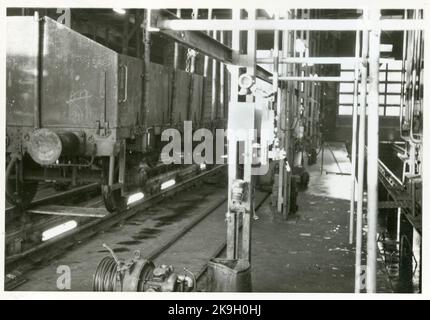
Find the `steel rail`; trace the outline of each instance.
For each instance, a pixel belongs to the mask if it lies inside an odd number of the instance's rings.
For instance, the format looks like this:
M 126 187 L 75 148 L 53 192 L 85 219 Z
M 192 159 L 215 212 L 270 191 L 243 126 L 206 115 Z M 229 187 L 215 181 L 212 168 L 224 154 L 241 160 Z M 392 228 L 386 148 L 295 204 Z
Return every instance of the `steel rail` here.
M 25 209 L 29 209 L 52 201 L 57 201 L 63 198 L 74 195 L 78 193 L 89 191 L 90 191 L 95 188 L 100 186 L 100 184 L 98 183 L 92 183 L 90 184 L 89 184 L 74 188 L 70 190 L 65 191 L 49 195 L 33 200 L 30 204 L 29 203 Z M 18 209 L 17 207 L 13 205 L 13 206 L 6 208 L 5 211 L 6 214 L 12 213 L 14 210 Z
M 60 245 L 76 238 L 84 239 L 96 233 L 108 228 L 122 220 L 128 219 L 141 210 L 149 206 L 167 196 L 172 195 L 182 190 L 192 184 L 203 178 L 213 174 L 225 167 L 225 165 L 221 165 L 181 182 L 172 187 L 162 191 L 159 193 L 150 197 L 137 202 L 123 211 L 118 212 L 99 219 L 93 219 L 79 227 L 54 238 L 48 240 L 43 243 L 36 246 L 21 253 L 9 256 L 5 258 L 5 267 L 10 269 L 13 266 L 17 265 L 21 260 L 37 253 L 40 254 L 42 250 L 47 249 L 55 245 Z M 53 254 L 49 253 L 50 257 Z M 47 255 L 48 251 L 44 254 Z
M 206 217 L 227 201 L 227 195 L 225 195 L 213 205 L 205 210 L 204 212 L 193 219 L 190 223 L 185 226 L 178 232 L 159 247 L 155 249 L 146 255 L 144 254 L 145 258 L 149 260 L 153 260 L 159 256 L 169 248 L 187 233 L 198 224 Z

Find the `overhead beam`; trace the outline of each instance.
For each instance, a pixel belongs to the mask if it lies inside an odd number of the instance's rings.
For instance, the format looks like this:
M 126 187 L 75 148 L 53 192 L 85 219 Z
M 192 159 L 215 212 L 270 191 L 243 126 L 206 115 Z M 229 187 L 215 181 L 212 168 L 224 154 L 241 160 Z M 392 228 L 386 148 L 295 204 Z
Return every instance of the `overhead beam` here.
M 268 19 L 246 20 L 218 19 L 214 20 L 202 19 L 195 20 L 185 19 L 186 20 L 169 19 L 165 17 L 160 17 L 154 26 L 160 30 L 193 31 L 216 30 L 279 30 L 334 31 L 346 31 L 369 30 L 376 29 L 388 31 L 417 30 L 422 30 L 426 27 L 423 20 L 388 19 L 372 22 L 368 20 L 356 19 Z
M 179 31 L 163 29 L 160 29 L 159 32 L 182 44 L 187 47 L 192 48 L 210 57 L 225 63 L 233 63 L 233 50 L 229 47 L 214 39 L 205 33 L 198 31 Z M 160 21 L 165 21 L 167 18 L 181 21 L 179 17 L 166 10 L 151 10 L 151 23 L 152 25 L 160 23 Z M 273 76 L 272 73 L 257 65 L 256 70 L 256 77 L 268 83 L 272 83 L 271 77 Z M 195 19 L 194 19 L 191 21 L 200 21 Z M 190 21 L 189 19 L 184 21 Z
M 202 32 L 198 31 L 188 31 L 172 30 L 169 28 L 163 28 L 158 30 L 161 33 L 169 37 L 187 47 L 195 50 L 219 61 L 231 64 L 233 53 L 232 49 Z M 163 21 L 182 21 L 181 19 L 172 13 L 166 10 L 151 10 L 151 26 L 157 25 Z M 195 19 L 191 21 L 201 21 L 196 19 Z M 150 31 L 157 31 L 154 29 Z
M 358 59 L 354 57 L 284 57 L 280 58 L 278 64 L 292 64 L 297 63 L 297 64 L 301 63 L 310 64 L 337 64 L 350 63 L 361 62 L 363 59 Z M 256 63 L 265 64 L 273 64 L 273 58 L 258 58 Z
M 272 77 L 273 79 L 273 74 L 270 72 L 261 67 L 262 66 L 257 65 L 256 68 L 256 74 L 255 76 L 259 79 L 271 84 L 273 83 Z
M 347 64 L 362 63 L 366 62 L 366 59 L 357 58 L 351 57 L 290 57 L 286 58 L 279 58 L 279 64 L 328 64 Z M 263 64 L 273 64 L 273 58 L 258 58 L 256 63 Z M 381 58 L 379 63 L 386 63 L 390 62 L 394 60 L 394 58 Z
M 286 77 L 278 77 L 279 81 L 301 81 L 322 82 L 354 82 L 354 78 L 338 77 L 334 77 L 330 76 L 324 77 L 312 77 L 292 76 L 288 76 Z

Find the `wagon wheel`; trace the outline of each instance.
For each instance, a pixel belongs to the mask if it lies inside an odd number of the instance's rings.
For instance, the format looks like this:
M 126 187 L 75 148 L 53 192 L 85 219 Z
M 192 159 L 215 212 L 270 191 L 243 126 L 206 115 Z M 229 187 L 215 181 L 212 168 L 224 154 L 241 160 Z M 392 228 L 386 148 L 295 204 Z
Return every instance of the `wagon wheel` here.
M 38 181 L 22 181 L 20 178 L 22 168 L 24 164 L 15 156 L 13 156 L 7 161 L 6 178 L 6 200 L 11 204 L 16 206 L 25 207 L 33 200 L 38 188 Z
M 121 195 L 121 189 L 117 189 L 113 190 L 108 187 L 109 167 L 109 158 L 103 160 L 103 178 L 102 189 L 101 187 L 103 201 L 106 208 L 109 212 L 120 211 L 126 207 L 126 198 Z M 114 181 L 117 182 L 119 177 L 119 166 L 117 160 L 114 171 Z

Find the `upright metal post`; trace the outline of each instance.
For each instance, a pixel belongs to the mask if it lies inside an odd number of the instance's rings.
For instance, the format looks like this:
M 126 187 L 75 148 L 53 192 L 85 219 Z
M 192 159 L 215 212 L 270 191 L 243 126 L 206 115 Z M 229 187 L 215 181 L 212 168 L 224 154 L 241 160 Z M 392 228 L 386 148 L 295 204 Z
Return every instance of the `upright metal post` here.
M 140 10 L 139 9 L 136 13 L 135 18 L 136 19 L 135 23 L 139 26 L 136 31 L 136 57 L 140 59 L 142 58 L 141 49 L 142 40 L 141 39 L 142 34 L 140 28 L 139 28 L 142 23 L 142 14 Z M 95 40 L 95 35 L 94 33 L 93 40 Z M 95 32 L 96 28 L 94 25 L 94 30 Z
M 227 214 L 227 244 L 226 253 L 227 259 L 236 259 L 238 254 L 237 241 L 238 217 L 238 213 L 229 211 Z M 233 182 L 236 178 L 237 174 L 237 163 L 236 159 L 237 149 L 237 144 L 233 141 L 229 141 L 228 146 L 228 191 L 228 203 L 231 203 L 231 194 L 230 190 L 232 190 Z M 231 77 L 231 94 L 230 102 L 237 102 L 238 96 L 238 87 L 239 69 L 236 67 L 232 67 L 230 71 Z M 239 54 L 240 44 L 239 30 L 232 30 L 232 50 L 238 52 Z M 240 20 L 240 9 L 232 9 L 232 20 Z
M 281 133 L 280 129 L 281 125 L 281 104 L 280 99 L 281 99 L 278 85 L 279 73 L 279 30 L 274 30 L 274 45 L 272 54 L 273 56 L 273 75 L 272 90 L 275 94 L 277 127 L 278 127 L 277 135 L 279 147 L 282 147 L 281 140 Z M 277 206 L 277 210 L 278 214 L 282 214 L 282 209 L 285 202 L 283 198 L 284 180 L 284 160 L 278 160 L 278 187 Z M 276 13 L 275 18 L 279 17 Z
M 358 104 L 357 100 L 358 90 L 358 63 L 356 62 L 354 66 L 354 86 L 353 103 L 352 126 L 352 130 L 351 163 L 351 193 L 350 210 L 349 233 L 349 243 L 352 244 L 353 243 L 354 227 L 355 195 L 356 173 L 356 159 L 357 137 L 357 112 Z M 360 32 L 358 31 L 356 32 L 355 53 L 355 57 L 358 58 L 359 57 L 360 43 Z
M 208 70 L 209 58 L 206 54 L 204 57 L 204 68 L 203 73 L 204 77 L 207 77 Z M 212 10 L 210 7 L 208 10 L 208 19 L 211 19 L 212 17 Z M 207 32 L 208 36 L 210 33 L 208 30 Z M 232 31 L 233 33 L 235 32 L 233 31 Z
M 224 76 L 225 67 L 224 63 L 220 62 L 220 69 L 219 82 L 220 84 L 219 97 L 220 119 L 224 119 L 225 114 L 225 110 L 224 93 L 224 88 L 225 74 Z M 220 42 L 224 44 L 224 31 L 220 31 Z
M 178 69 L 178 62 L 179 50 L 179 46 L 178 42 L 175 41 L 174 44 L 174 50 L 173 67 L 174 69 Z M 180 18 L 181 18 L 181 9 L 177 9 L 176 11 L 176 15 Z
M 243 179 L 247 184 L 247 191 L 249 196 L 246 205 L 245 212 L 243 212 L 242 244 L 242 256 L 241 258 L 249 262 L 251 261 L 251 218 L 254 200 L 253 198 L 252 171 L 252 160 L 253 146 L 252 148 L 253 141 L 248 139 L 245 141 L 244 164 L 244 175 Z M 250 61 L 250 65 L 247 69 L 247 73 L 255 79 L 256 69 L 256 30 L 247 30 L 247 51 L 248 61 Z M 248 19 L 253 21 L 256 17 L 256 9 L 250 9 L 248 12 Z M 253 94 L 247 94 L 246 98 L 246 102 L 255 102 L 255 98 Z
M 367 75 L 367 64 L 368 42 L 368 31 L 363 31 L 362 36 L 362 51 L 361 55 L 363 60 L 360 66 L 361 79 L 360 86 L 360 117 L 358 137 L 358 168 L 357 203 L 356 232 L 356 245 L 355 268 L 355 292 L 360 294 L 361 284 L 361 262 L 362 240 L 363 201 L 364 179 L 365 139 L 366 117 Z M 366 19 L 366 12 L 362 17 Z
M 290 146 L 290 129 L 291 125 L 290 120 L 290 110 L 292 107 L 292 100 L 293 92 L 291 92 L 291 83 L 281 83 L 281 92 L 285 93 L 285 95 L 281 95 L 283 107 L 281 110 L 280 118 L 280 125 L 278 130 L 282 132 L 280 144 L 280 148 L 284 148 L 287 155 L 287 159 L 282 161 L 282 165 L 284 166 L 284 182 L 283 189 L 284 189 L 282 197 L 283 201 L 282 214 L 283 219 L 287 219 L 290 209 L 291 178 L 291 168 L 287 167 L 287 161 L 290 161 L 288 154 L 288 150 Z M 282 43 L 281 51 L 282 55 L 282 58 L 286 58 L 290 55 L 288 51 L 292 48 L 291 41 L 291 32 L 285 30 L 281 31 Z M 291 65 L 286 64 L 280 67 L 281 69 L 280 76 L 288 76 Z M 289 12 L 285 12 L 286 19 L 290 18 Z M 289 89 L 291 93 L 287 93 Z M 280 59 L 278 58 L 278 64 Z M 282 130 L 283 127 L 286 130 Z
M 149 91 L 150 71 L 149 73 L 150 59 L 150 42 L 151 38 L 149 30 L 150 29 L 151 11 L 150 9 L 145 9 L 145 22 L 142 26 L 143 32 L 144 66 L 144 71 L 143 92 L 144 90 L 143 97 L 143 103 L 142 122 L 146 130 L 147 128 L 147 117 L 146 115 L 148 111 Z M 145 147 L 148 142 L 148 131 L 144 135 L 143 143 Z
M 42 88 L 43 74 L 43 54 L 44 54 L 43 50 L 44 46 L 43 40 L 43 28 L 44 20 L 40 20 L 38 11 L 34 11 L 34 18 L 35 30 L 37 30 L 38 47 L 37 66 L 37 78 L 36 85 L 34 89 L 34 93 L 36 98 L 37 103 L 34 104 L 33 113 L 34 113 L 33 120 L 33 124 L 35 129 L 40 128 L 41 124 L 41 118 L 42 96 L 43 92 Z
M 193 49 L 189 49 L 187 50 L 192 50 L 191 53 L 192 51 L 192 55 L 190 59 L 190 73 L 194 73 L 195 71 L 195 64 L 196 58 L 195 53 L 197 52 L 193 52 L 195 50 Z M 193 20 L 198 19 L 198 10 L 197 8 L 193 8 L 192 14 L 192 18 Z
M 366 282 L 366 289 L 368 293 L 372 293 L 376 292 L 376 270 L 377 248 L 377 227 L 378 205 L 378 167 L 379 145 L 379 68 L 380 46 L 380 31 L 377 26 L 380 16 L 380 12 L 375 10 L 372 14 L 371 18 L 374 23 L 374 29 L 370 32 L 369 41 L 369 93 L 368 100 L 369 104 L 368 117 L 368 128 L 367 132 L 368 136 L 367 169 L 367 218 L 368 222 L 367 245 L 367 259 Z
M 217 115 L 217 94 L 216 96 L 217 90 L 217 66 L 218 62 L 214 59 L 212 59 L 212 72 L 211 76 L 212 80 L 212 85 L 211 90 L 212 88 L 211 95 L 211 122 L 212 120 L 213 122 Z M 216 41 L 217 39 L 217 32 L 218 31 L 214 30 L 212 36 Z

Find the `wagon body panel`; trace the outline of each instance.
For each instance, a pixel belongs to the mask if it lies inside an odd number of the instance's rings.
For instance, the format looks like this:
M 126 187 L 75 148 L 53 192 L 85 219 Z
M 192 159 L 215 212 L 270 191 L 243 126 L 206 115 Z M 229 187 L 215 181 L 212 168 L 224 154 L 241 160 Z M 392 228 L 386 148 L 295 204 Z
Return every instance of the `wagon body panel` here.
M 41 126 L 47 128 L 62 128 L 69 127 L 82 129 L 98 127 L 97 121 L 103 124 L 107 121 L 112 129 L 118 126 L 118 115 L 117 104 L 118 98 L 118 54 L 111 50 L 54 21 L 47 17 L 43 27 L 43 36 L 42 63 L 43 77 L 41 81 L 42 92 L 41 115 Z
M 148 127 L 162 127 L 168 122 L 170 122 L 170 108 L 172 96 L 172 89 L 173 69 L 154 63 L 150 63 L 148 68 L 149 68 L 150 79 L 147 79 L 147 83 L 149 87 L 148 93 L 150 93 L 147 100 L 146 119 L 146 123 Z

